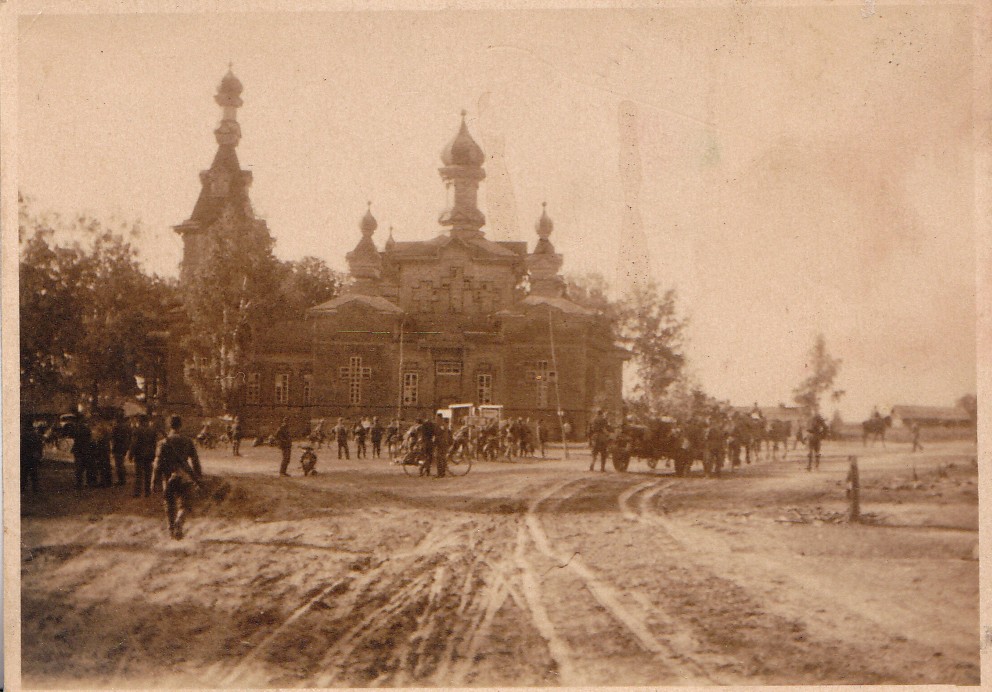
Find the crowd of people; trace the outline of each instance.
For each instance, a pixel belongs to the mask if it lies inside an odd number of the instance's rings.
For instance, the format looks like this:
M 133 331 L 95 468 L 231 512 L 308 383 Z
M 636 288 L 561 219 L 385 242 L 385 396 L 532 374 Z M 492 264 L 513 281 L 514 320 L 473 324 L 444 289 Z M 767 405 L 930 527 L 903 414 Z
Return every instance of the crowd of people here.
M 41 432 L 29 419 L 25 419 L 21 431 L 21 466 L 22 488 L 34 492 L 39 490 L 38 467 L 42 459 L 46 442 L 56 443 L 60 437 L 71 440 L 70 452 L 73 459 L 76 492 L 81 494 L 87 489 L 97 489 L 128 485 L 127 460 L 133 464 L 132 496 L 136 498 L 162 494 L 165 506 L 170 535 L 176 539 L 182 539 L 184 518 L 189 507 L 191 489 L 203 483 L 202 470 L 194 441 L 181 432 L 182 422 L 179 416 L 169 417 L 166 431 L 160 431 L 146 414 L 129 418 L 119 415 L 109 417 L 80 415 L 56 428 Z

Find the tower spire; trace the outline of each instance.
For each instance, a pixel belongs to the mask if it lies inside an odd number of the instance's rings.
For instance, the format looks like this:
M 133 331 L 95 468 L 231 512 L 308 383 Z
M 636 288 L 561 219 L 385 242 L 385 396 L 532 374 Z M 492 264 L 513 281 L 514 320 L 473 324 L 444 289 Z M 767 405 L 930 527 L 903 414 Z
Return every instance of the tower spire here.
M 467 111 L 463 109 L 461 113 L 462 119 L 458 133 L 442 152 L 441 157 L 444 166 L 438 170 L 445 183 L 455 189 L 450 208 L 441 214 L 439 221 L 440 225 L 450 227 L 452 237 L 482 237 L 481 227 L 485 224 L 485 217 L 477 206 L 477 194 L 479 182 L 485 178 L 485 172 L 482 165 L 485 160 L 485 154 L 469 133 L 466 122 Z
M 218 127 L 214 132 L 218 145 L 226 145 L 236 147 L 241 137 L 240 127 L 237 121 L 237 109 L 242 106 L 243 102 L 240 97 L 243 87 L 240 81 L 233 73 L 233 63 L 229 63 L 229 70 L 222 79 L 215 96 L 215 101 L 222 109 L 222 118 Z

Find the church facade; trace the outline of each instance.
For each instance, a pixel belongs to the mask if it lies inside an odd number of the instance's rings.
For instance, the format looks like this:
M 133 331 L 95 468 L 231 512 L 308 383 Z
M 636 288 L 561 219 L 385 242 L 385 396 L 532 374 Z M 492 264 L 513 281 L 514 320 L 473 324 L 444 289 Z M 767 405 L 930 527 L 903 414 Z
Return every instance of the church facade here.
M 617 347 L 607 321 L 568 299 L 560 271 L 564 260 L 550 240 L 554 225 L 545 210 L 538 219 L 533 250 L 524 241 L 490 241 L 484 233 L 485 219 L 477 204 L 477 190 L 485 175 L 485 155 L 468 130 L 463 112 L 460 128 L 441 154 L 440 179 L 453 190 L 450 206 L 439 218 L 441 232 L 427 240 L 397 240 L 390 235 L 377 245 L 378 224 L 369 207 L 357 226 L 355 248 L 346 255 L 351 280 L 340 296 L 309 309 L 304 319 L 275 324 L 261 333 L 240 394 L 239 412 L 248 431 L 269 428 L 288 415 L 296 432 L 304 433 L 313 419 L 366 416 L 418 418 L 454 403 L 499 404 L 506 415 L 544 419 L 550 430 L 558 430 L 559 415 L 580 431 L 596 408 L 619 409 L 622 395 L 622 366 L 629 353 Z M 251 214 L 247 191 L 252 181 L 250 172 L 240 170 L 235 150 L 241 133 L 236 118 L 242 86 L 229 71 L 215 97 L 225 111 L 217 131 L 218 153 L 210 169 L 201 173 L 202 191 L 190 219 L 174 228 L 185 241 L 181 281 L 197 258 L 197 243 L 230 213 Z M 189 407 L 193 399 L 182 382 L 181 359 L 171 353 L 167 408 Z

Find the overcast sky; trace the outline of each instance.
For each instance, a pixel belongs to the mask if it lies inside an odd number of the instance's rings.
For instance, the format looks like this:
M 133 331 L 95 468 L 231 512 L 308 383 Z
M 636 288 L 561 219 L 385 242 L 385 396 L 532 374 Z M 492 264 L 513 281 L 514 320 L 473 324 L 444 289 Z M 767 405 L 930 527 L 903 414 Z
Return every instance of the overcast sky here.
M 489 232 L 495 237 L 536 241 L 533 226 L 546 199 L 567 273 L 599 272 L 615 280 L 624 197 L 619 174 L 618 108 L 625 100 L 636 103 L 642 176 L 639 204 L 654 276 L 662 286 L 675 285 L 690 321 L 690 366 L 709 392 L 740 404 L 789 402 L 817 330 L 825 333 L 829 351 L 845 360 L 837 386 L 847 391 L 840 410 L 851 421 L 868 415 L 873 404 L 948 404 L 976 388 L 971 15 L 968 6 L 886 7 L 864 19 L 861 7 L 747 7 L 720 9 L 279 14 L 34 16 L 20 19 L 19 187 L 43 209 L 140 219 L 146 228 L 139 247 L 150 269 L 176 275 L 182 244 L 170 227 L 188 218 L 200 188 L 198 172 L 211 164 L 220 109 L 211 99 L 230 60 L 244 85 L 239 159 L 254 172 L 252 202 L 269 224 L 282 259 L 316 255 L 338 269 L 360 237 L 357 224 L 369 199 L 381 227 L 374 239 L 381 245 L 390 224 L 398 240 L 432 238 L 446 193 L 437 173 L 440 151 L 457 129 L 462 107 L 479 144 L 504 139 L 503 162 L 490 162 L 490 176 L 512 193 L 516 218 Z M 484 181 L 479 206 L 488 210 Z

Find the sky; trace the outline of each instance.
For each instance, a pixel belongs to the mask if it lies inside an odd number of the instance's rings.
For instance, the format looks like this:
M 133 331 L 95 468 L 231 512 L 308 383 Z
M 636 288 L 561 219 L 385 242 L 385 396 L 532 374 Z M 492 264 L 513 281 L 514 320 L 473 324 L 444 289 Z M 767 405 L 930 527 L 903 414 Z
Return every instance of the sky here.
M 380 248 L 391 225 L 397 241 L 434 237 L 447 194 L 437 172 L 440 151 L 455 133 L 464 107 L 471 132 L 491 154 L 479 205 L 490 217 L 489 237 L 533 241 L 543 201 L 556 226 L 551 239 L 565 258 L 565 274 L 599 273 L 616 283 L 626 196 L 620 172 L 622 104 L 634 103 L 641 182 L 636 199 L 653 280 L 676 289 L 689 326 L 687 349 L 692 372 L 709 393 L 738 404 L 790 402 L 816 333 L 823 332 L 831 354 L 844 360 L 835 387 L 846 392 L 838 407 L 848 421 L 866 417 L 874 405 L 947 404 L 976 389 L 974 162 L 972 131 L 972 20 L 969 6 L 881 6 L 865 18 L 861 6 L 763 7 L 736 3 L 721 9 L 472 11 L 69 15 L 22 15 L 19 25 L 18 187 L 42 210 L 140 220 L 144 231 L 137 242 L 145 265 L 161 274 L 177 275 L 182 243 L 171 227 L 188 218 L 216 148 L 213 132 L 221 113 L 212 96 L 229 63 L 244 85 L 239 160 L 255 175 L 250 197 L 273 234 L 280 258 L 321 257 L 338 270 L 360 237 L 358 222 L 371 200 Z

